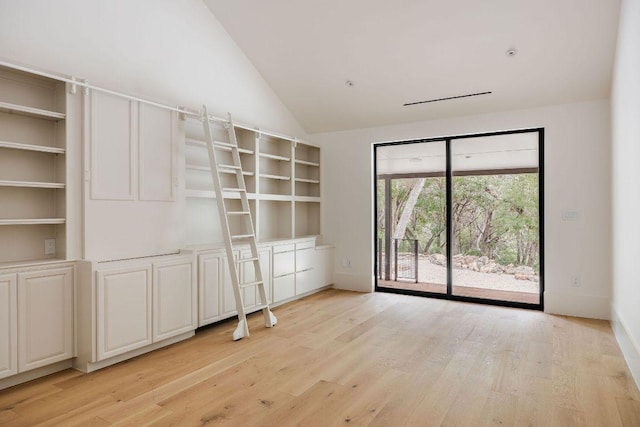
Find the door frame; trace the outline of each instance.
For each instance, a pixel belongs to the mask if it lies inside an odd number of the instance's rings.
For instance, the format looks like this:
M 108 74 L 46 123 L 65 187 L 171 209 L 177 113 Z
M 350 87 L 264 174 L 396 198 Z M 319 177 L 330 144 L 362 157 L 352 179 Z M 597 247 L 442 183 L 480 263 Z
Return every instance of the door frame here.
M 457 135 L 376 143 L 373 144 L 373 175 L 372 179 L 373 193 L 373 238 L 372 242 L 374 250 L 373 270 L 375 291 L 418 296 L 474 303 L 539 310 L 544 311 L 545 255 L 544 197 L 544 143 L 545 131 L 543 127 L 529 128 L 483 133 Z M 538 172 L 539 208 L 538 212 L 540 245 L 539 250 L 540 261 L 539 272 L 539 302 L 536 304 L 454 295 L 452 279 L 452 254 L 450 234 L 452 229 L 452 179 L 454 175 L 451 165 L 451 142 L 456 140 L 472 138 L 517 134 L 523 133 L 538 133 Z M 377 236 L 378 232 L 377 213 L 378 206 L 377 187 L 378 180 L 377 167 L 377 148 L 387 146 L 434 142 L 445 142 L 446 158 L 446 170 L 444 174 L 446 178 L 446 217 L 447 239 L 446 251 L 447 255 L 447 290 L 446 294 L 405 289 L 382 287 L 378 286 L 378 257 Z M 477 172 L 488 172 L 486 171 L 473 171 Z

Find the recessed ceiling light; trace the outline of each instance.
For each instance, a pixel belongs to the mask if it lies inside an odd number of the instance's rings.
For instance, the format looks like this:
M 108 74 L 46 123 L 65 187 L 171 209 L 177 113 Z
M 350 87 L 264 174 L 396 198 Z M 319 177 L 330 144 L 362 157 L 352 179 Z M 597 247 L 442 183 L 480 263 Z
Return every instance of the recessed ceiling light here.
M 511 48 L 506 51 L 506 55 L 509 57 L 512 57 L 516 55 L 517 54 L 517 50 L 515 48 Z
M 354 82 L 350 80 L 346 80 L 345 83 L 345 85 L 349 87 L 353 87 L 354 86 Z

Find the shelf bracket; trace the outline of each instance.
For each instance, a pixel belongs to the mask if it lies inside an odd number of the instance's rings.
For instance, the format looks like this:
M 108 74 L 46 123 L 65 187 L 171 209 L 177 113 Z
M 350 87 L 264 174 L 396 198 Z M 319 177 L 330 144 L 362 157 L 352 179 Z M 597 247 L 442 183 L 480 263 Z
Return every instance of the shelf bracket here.
M 70 83 L 69 88 L 69 93 L 73 95 L 75 95 L 77 92 L 77 85 L 75 84 L 76 78 L 72 76 L 71 79 L 73 83 Z
M 183 106 L 176 106 L 177 110 L 180 110 L 177 112 L 177 116 L 179 120 L 184 121 L 186 120 L 186 116 L 185 112 L 186 108 Z

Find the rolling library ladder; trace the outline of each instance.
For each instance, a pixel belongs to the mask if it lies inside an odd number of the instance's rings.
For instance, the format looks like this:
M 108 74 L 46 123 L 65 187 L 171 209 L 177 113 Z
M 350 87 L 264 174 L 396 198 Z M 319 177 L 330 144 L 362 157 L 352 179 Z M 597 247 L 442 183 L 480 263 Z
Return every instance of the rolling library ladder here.
M 261 300 L 260 308 L 263 312 L 266 327 L 274 327 L 278 321 L 271 311 L 269 306 L 259 259 L 255 234 L 239 152 L 237 141 L 231 116 L 229 113 L 228 125 L 229 142 L 215 141 L 210 126 L 209 115 L 204 105 L 202 119 L 219 214 L 221 223 L 227 257 L 239 322 L 233 333 L 233 339 L 238 340 L 249 335 L 245 306 L 242 296 L 244 288 L 257 286 Z M 245 263 L 253 263 L 255 274 L 255 281 L 240 283 L 239 266 Z M 234 244 L 248 244 L 250 248 L 250 257 L 234 258 Z M 227 200 L 238 200 L 239 196 L 241 210 L 232 210 L 227 205 Z M 225 164 L 220 153 L 225 153 L 230 162 Z M 223 180 L 221 174 L 232 177 L 228 180 Z M 229 183 L 229 187 L 223 186 L 223 182 Z

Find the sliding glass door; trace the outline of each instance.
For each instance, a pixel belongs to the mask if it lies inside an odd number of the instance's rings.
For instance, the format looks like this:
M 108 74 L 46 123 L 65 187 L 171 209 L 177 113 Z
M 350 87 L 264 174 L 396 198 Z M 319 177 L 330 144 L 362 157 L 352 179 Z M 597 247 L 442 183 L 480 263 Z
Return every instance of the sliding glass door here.
M 380 144 L 375 146 L 376 188 L 376 290 L 398 292 L 535 308 L 542 308 L 543 271 L 542 174 L 543 129 L 532 130 L 452 137 L 442 139 Z
M 448 240 L 446 230 L 446 141 L 433 141 L 427 145 L 409 144 L 384 146 L 376 149 L 376 155 L 378 160 L 377 209 L 377 283 L 379 287 L 390 289 L 400 289 L 443 294 L 447 294 L 447 250 Z M 400 168 L 403 173 L 397 173 Z

